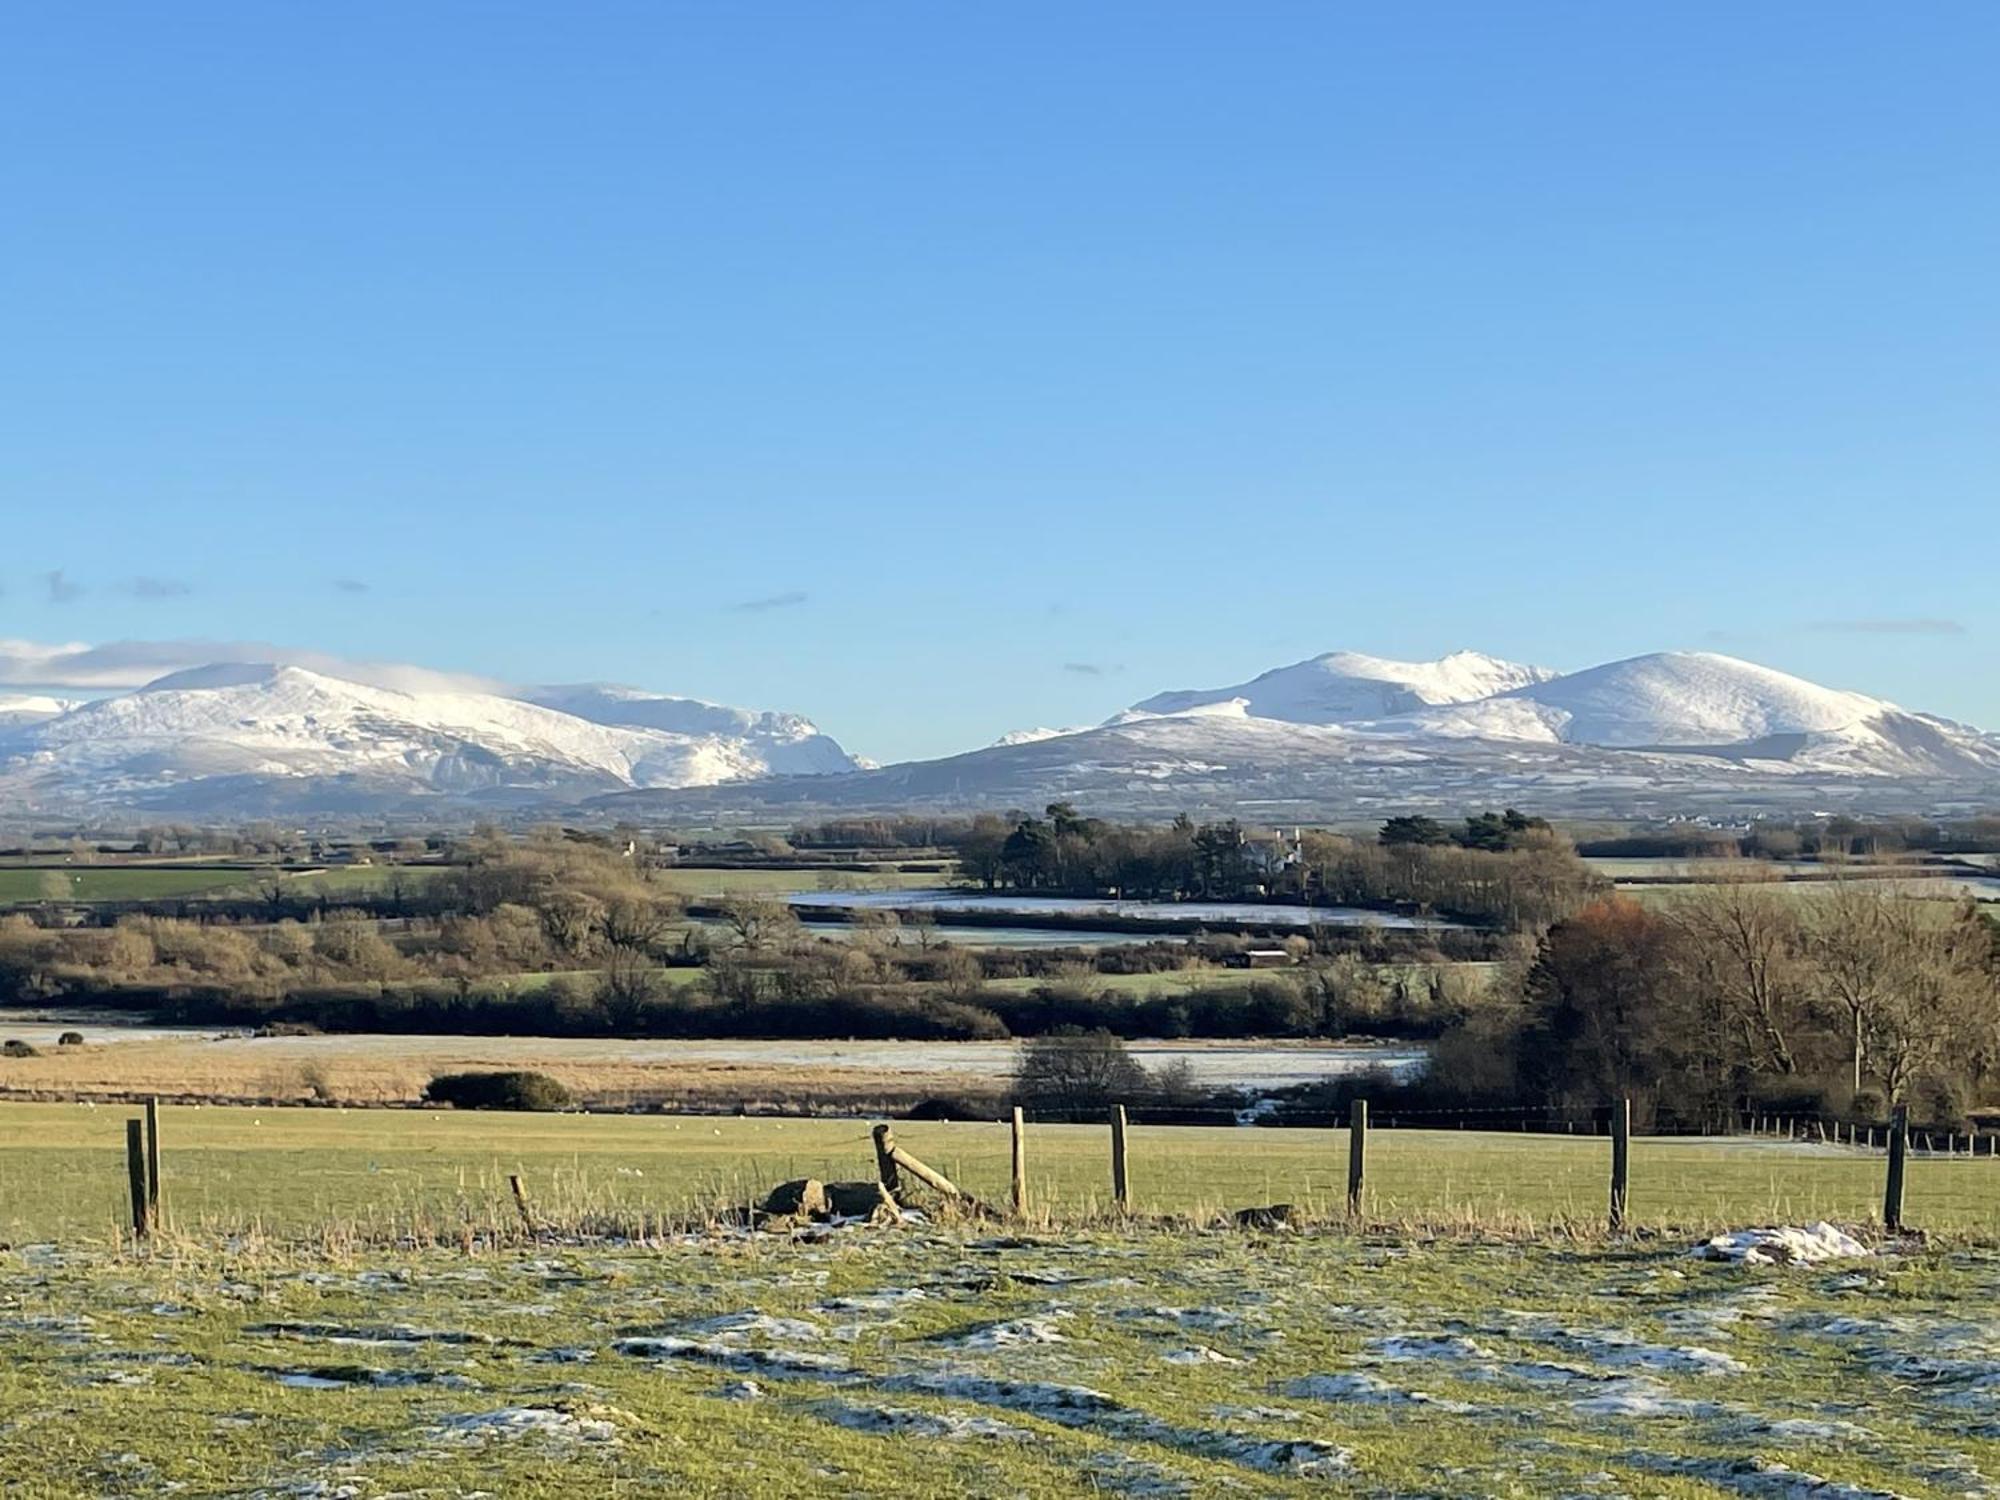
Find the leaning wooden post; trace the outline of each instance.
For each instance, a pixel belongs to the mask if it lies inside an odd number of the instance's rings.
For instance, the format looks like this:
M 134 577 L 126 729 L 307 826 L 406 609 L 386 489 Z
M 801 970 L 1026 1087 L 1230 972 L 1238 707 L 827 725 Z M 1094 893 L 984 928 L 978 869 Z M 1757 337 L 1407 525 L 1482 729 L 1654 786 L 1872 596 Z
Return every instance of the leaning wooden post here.
M 1129 1212 L 1131 1207 L 1127 1131 L 1127 1109 L 1121 1104 L 1112 1106 L 1110 1118 L 1113 1186 L 1115 1201 L 1120 1212 Z
M 1901 1231 L 1902 1222 L 1908 1130 L 1906 1106 L 1898 1106 L 1894 1109 L 1888 1139 L 1888 1164 L 1883 1213 L 1884 1226 L 1891 1231 Z
M 147 1188 L 149 1209 L 156 1219 L 159 1215 L 161 1200 L 161 1157 L 159 1100 L 156 1096 L 147 1098 L 144 1116 L 146 1147 Z
M 1625 1225 L 1629 1178 L 1631 1102 L 1628 1096 L 1614 1104 L 1611 1111 L 1612 1160 L 1611 1175 L 1609 1222 L 1612 1233 L 1621 1232 Z
M 1011 1162 L 1012 1208 L 1016 1217 L 1026 1217 L 1028 1205 L 1026 1171 L 1024 1110 L 1019 1106 L 1014 1106 L 1011 1116 Z
M 1366 1144 L 1368 1121 L 1368 1105 L 1365 1099 L 1357 1099 L 1351 1102 L 1347 1202 L 1349 1216 L 1358 1216 L 1362 1210 L 1363 1202 Z
M 151 1210 L 147 1187 L 144 1127 L 141 1120 L 133 1118 L 127 1121 L 127 1162 L 133 1226 L 135 1237 L 142 1238 L 147 1236 L 151 1227 Z

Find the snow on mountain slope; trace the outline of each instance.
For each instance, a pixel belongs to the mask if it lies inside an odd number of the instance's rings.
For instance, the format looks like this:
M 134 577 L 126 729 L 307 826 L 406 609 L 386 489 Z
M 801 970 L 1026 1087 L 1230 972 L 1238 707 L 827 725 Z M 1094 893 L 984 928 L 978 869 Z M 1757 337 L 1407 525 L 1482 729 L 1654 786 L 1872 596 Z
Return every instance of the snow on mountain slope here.
M 1368 726 L 1372 732 L 1418 738 L 1434 736 L 1723 755 L 1733 759 L 1870 774 L 1950 775 L 2000 767 L 2000 744 L 1972 729 L 1901 709 L 1883 699 L 1827 688 L 1770 668 L 1715 653 L 1669 651 L 1617 661 L 1516 689 L 1476 702 L 1438 707 Z
M 1460 651 L 1430 662 L 1402 662 L 1351 652 L 1334 652 L 1266 672 L 1250 681 L 1225 688 L 1166 692 L 1142 701 L 1130 713 L 1174 714 L 1240 699 L 1248 716 L 1311 724 L 1336 724 L 1391 717 L 1432 705 L 1468 702 L 1548 680 L 1558 675 L 1548 669 L 1514 663 L 1472 651 Z
M 715 736 L 746 741 L 754 748 L 770 774 L 833 774 L 856 769 L 857 762 L 807 718 L 796 714 L 749 710 L 607 683 L 532 687 L 517 694 L 521 700 L 602 725 L 650 729 L 678 735 Z
M 336 780 L 397 794 L 453 795 L 516 792 L 585 793 L 623 788 L 704 785 L 772 774 L 771 752 L 804 751 L 804 763 L 820 762 L 831 743 L 810 729 L 774 730 L 767 745 L 754 733 L 685 733 L 598 723 L 547 707 L 487 693 L 439 690 L 412 692 L 354 682 L 298 667 L 224 662 L 170 675 L 132 693 L 81 704 L 57 715 L 0 730 L 0 787 L 45 800 L 156 799 L 203 782 L 242 784 Z

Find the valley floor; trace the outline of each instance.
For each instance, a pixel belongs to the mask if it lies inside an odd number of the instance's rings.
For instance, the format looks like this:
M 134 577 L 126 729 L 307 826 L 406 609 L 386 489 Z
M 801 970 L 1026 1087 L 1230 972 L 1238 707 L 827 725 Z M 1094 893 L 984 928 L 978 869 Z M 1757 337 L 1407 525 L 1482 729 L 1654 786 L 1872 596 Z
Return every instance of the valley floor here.
M 1681 1240 L 1643 1245 L 1177 1231 L 1022 1236 L 908 1226 L 815 1231 L 800 1238 L 708 1234 L 661 1241 L 313 1254 L 246 1241 L 182 1243 L 141 1255 L 28 1244 L 0 1254 L 0 1491 L 25 1497 L 506 1495 L 1262 1495 L 1928 1497 L 1992 1494 L 2000 1480 L 2000 1253 L 1966 1247 L 1768 1268 L 1694 1261 Z

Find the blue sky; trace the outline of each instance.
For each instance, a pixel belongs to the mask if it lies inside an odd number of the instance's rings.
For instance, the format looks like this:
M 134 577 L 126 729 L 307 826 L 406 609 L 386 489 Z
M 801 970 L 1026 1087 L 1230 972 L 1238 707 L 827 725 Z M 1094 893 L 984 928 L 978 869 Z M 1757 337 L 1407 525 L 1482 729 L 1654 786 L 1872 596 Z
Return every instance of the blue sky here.
M 2000 728 L 2000 590 L 1993 587 L 2000 443 L 2000 9 L 1985 3 L 1243 5 L 189 4 L 17 10 L 0 45 L 0 637 L 23 641 L 258 640 L 525 681 L 607 679 L 811 714 L 858 751 L 886 759 L 964 749 L 1020 725 L 1088 722 L 1162 688 L 1227 682 L 1329 648 L 1428 657 L 1463 645 L 1564 667 L 1670 647 L 1716 649 Z

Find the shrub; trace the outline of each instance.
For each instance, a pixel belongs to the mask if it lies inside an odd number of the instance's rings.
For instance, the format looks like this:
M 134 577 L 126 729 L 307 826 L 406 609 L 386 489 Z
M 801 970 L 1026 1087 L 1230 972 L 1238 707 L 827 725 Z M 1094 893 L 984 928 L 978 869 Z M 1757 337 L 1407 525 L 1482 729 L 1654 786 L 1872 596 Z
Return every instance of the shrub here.
M 1069 1030 L 1031 1039 L 1025 1046 L 1016 1079 L 1015 1097 L 1022 1106 L 1048 1114 L 1070 1117 L 1100 1113 L 1109 1105 L 1149 1097 L 1154 1083 L 1116 1036 L 1102 1029 L 1093 1031 Z
M 574 1101 L 567 1087 L 545 1074 L 529 1071 L 490 1071 L 440 1075 L 432 1079 L 425 1092 L 425 1101 L 465 1109 L 492 1109 L 530 1111 L 550 1111 L 568 1108 Z
M 12 1058 L 28 1058 L 40 1055 L 38 1049 L 22 1039 L 7 1039 L 0 1047 L 0 1055 Z

